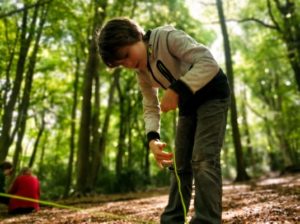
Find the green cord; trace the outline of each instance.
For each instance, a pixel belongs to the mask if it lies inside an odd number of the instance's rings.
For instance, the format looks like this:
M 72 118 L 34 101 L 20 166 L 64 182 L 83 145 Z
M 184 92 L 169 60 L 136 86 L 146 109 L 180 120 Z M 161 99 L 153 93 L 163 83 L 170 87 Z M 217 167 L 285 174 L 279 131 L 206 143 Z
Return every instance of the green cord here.
M 33 202 L 49 206 L 53 207 L 69 209 L 70 210 L 82 210 L 79 208 L 73 207 L 71 206 L 63 205 L 47 201 L 39 200 L 31 198 L 19 196 L 17 195 L 2 193 L 0 193 L 0 196 L 2 196 L 10 198 L 19 199 L 21 200 Z
M 181 203 L 183 208 L 184 218 L 184 223 L 186 224 L 187 222 L 187 213 L 186 208 L 183 197 L 181 189 L 181 183 L 177 170 L 176 159 L 175 150 L 171 150 L 173 151 L 174 161 L 174 167 L 175 175 L 177 180 L 179 195 L 180 195 Z
M 25 197 L 9 194 L 4 193 L 0 193 L 0 196 L 11 198 L 18 199 L 26 201 L 34 202 L 45 205 L 53 207 L 67 209 L 75 211 L 84 211 L 84 209 L 71 206 L 64 205 L 55 203 L 48 201 L 39 200 L 31 198 Z M 96 214 L 108 217 L 112 219 L 119 220 L 125 220 L 130 221 L 135 223 L 148 224 L 154 224 L 154 222 L 150 221 L 146 221 L 140 220 L 133 218 L 127 217 L 120 215 L 116 215 L 111 213 L 105 212 L 95 212 L 95 214 Z

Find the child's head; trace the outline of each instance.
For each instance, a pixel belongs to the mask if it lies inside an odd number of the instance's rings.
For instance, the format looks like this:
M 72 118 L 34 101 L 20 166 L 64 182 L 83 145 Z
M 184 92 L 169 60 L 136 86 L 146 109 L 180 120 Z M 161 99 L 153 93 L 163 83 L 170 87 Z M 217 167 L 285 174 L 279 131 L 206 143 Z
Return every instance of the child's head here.
M 25 167 L 21 169 L 20 174 L 21 175 L 31 175 L 32 173 L 31 169 L 29 167 Z
M 125 18 L 116 18 L 107 22 L 102 29 L 101 29 L 97 39 L 98 43 L 99 51 L 103 61 L 107 66 L 112 67 L 117 66 L 116 61 L 120 60 L 123 56 L 119 52 L 120 48 L 134 44 L 142 40 L 143 36 L 143 30 L 133 21 L 129 19 Z
M 13 167 L 12 163 L 8 162 L 9 161 L 5 161 L 0 164 L 0 168 L 3 172 L 5 175 L 9 175 L 11 174 L 13 170 Z

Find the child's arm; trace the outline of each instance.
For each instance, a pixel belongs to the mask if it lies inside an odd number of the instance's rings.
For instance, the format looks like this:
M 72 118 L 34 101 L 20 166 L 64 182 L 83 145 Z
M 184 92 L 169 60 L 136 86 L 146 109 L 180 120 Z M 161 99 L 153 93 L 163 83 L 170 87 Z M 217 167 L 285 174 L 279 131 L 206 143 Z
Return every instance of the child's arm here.
M 148 142 L 153 139 L 159 139 L 160 137 L 160 109 L 158 97 L 158 90 L 157 88 L 153 88 L 145 79 L 145 74 L 140 74 L 137 76 L 139 85 L 143 98 L 143 112 L 145 124 L 145 129 L 147 134 Z
M 171 85 L 170 88 L 177 92 L 183 100 L 188 98 L 203 87 L 214 78 L 220 69 L 217 63 L 208 48 L 201 44 L 196 42 L 196 41 L 184 32 L 179 30 L 171 31 L 168 37 L 168 48 L 170 53 L 181 61 L 190 64 L 191 68 L 178 80 Z
M 144 117 L 148 142 L 148 145 L 151 151 L 152 152 L 157 163 L 161 168 L 165 165 L 171 164 L 173 162 L 171 161 L 173 154 L 165 152 L 163 150 L 167 144 L 160 141 L 160 107 L 158 99 L 158 92 L 157 88 L 153 88 L 147 81 L 143 79 L 143 78 L 141 73 L 138 77 L 139 84 L 143 97 L 143 101 Z

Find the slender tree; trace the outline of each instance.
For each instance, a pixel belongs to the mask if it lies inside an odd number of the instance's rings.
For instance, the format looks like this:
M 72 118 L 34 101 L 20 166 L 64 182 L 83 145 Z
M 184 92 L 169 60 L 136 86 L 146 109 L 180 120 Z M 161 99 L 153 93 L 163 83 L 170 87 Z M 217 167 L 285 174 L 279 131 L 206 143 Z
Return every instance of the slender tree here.
M 245 139 L 246 147 L 246 155 L 248 163 L 246 163 L 246 164 L 251 166 L 253 171 L 255 172 L 256 162 L 255 164 L 254 157 L 254 153 L 251 138 L 250 129 L 248 119 L 248 113 L 246 105 L 247 100 L 248 101 L 246 88 L 244 87 L 243 86 L 242 93 L 242 102 L 241 107 L 242 121 Z
M 22 152 L 22 143 L 26 127 L 28 109 L 30 104 L 30 98 L 33 80 L 34 73 L 39 45 L 40 40 L 42 35 L 43 28 L 47 17 L 47 15 L 49 8 L 49 3 L 48 5 L 44 5 L 40 8 L 41 7 L 37 6 L 36 7 L 37 12 L 40 12 L 41 16 L 39 18 L 39 25 L 37 29 L 37 33 L 33 50 L 29 59 L 28 69 L 27 70 L 25 78 L 25 84 L 23 92 L 23 94 L 20 105 L 19 104 L 18 119 L 17 119 L 19 123 L 18 128 L 18 132 L 16 145 L 16 149 L 14 155 L 13 163 L 16 168 L 19 161 L 19 157 Z
M 89 161 L 91 147 L 90 143 L 91 125 L 91 109 L 92 91 L 93 81 L 94 77 L 98 75 L 99 65 L 99 56 L 98 56 L 96 40 L 94 35 L 98 27 L 100 27 L 104 20 L 105 16 L 105 9 L 107 4 L 106 0 L 101 1 L 99 0 L 94 0 L 93 4 L 94 8 L 94 14 L 92 26 L 92 36 L 89 47 L 89 53 L 88 60 L 86 66 L 84 79 L 83 84 L 83 95 L 81 113 L 80 127 L 79 136 L 78 146 L 77 161 L 77 191 L 80 193 L 85 193 L 88 189 L 87 183 L 89 171 L 90 159 Z M 102 11 L 99 10 L 101 7 Z
M 67 173 L 66 177 L 67 177 L 65 188 L 64 196 L 67 197 L 69 193 L 71 187 L 72 181 L 73 165 L 74 161 L 75 147 L 76 124 L 76 113 L 78 101 L 78 87 L 79 83 L 80 67 L 80 59 L 78 55 L 78 49 L 76 46 L 76 63 L 75 76 L 73 84 L 73 98 L 71 115 L 70 136 L 70 148 L 68 164 Z
M 0 115 L 2 118 L 2 113 L 7 102 L 8 95 L 11 88 L 11 84 L 10 77 L 12 71 L 12 67 L 14 59 L 16 52 L 17 45 L 19 38 L 19 33 L 20 35 L 19 29 L 16 29 L 16 32 L 15 39 L 13 42 L 12 46 L 11 46 L 9 38 L 9 34 L 8 25 L 7 18 L 4 19 L 5 27 L 5 35 L 6 41 L 5 45 L 7 46 L 7 50 L 9 53 L 9 58 L 7 61 L 5 72 L 5 81 L 4 85 L 0 86 Z
M 223 37 L 223 41 L 225 54 L 226 72 L 228 76 L 230 86 L 232 91 L 231 96 L 231 104 L 230 108 L 231 122 L 233 137 L 237 166 L 237 174 L 236 181 L 244 181 L 250 179 L 246 171 L 243 156 L 242 146 L 240 133 L 237 120 L 237 109 L 235 96 L 234 85 L 234 78 L 232 61 L 231 56 L 231 50 L 230 45 L 229 38 L 225 21 L 225 17 L 223 9 L 223 5 L 222 0 L 216 0 L 218 13 L 220 21 L 221 29 Z
M 105 149 L 107 140 L 108 129 L 109 127 L 110 119 L 112 116 L 112 111 L 114 104 L 114 95 L 117 84 L 117 81 L 120 74 L 120 69 L 116 69 L 113 74 L 112 77 L 113 77 L 109 91 L 107 108 L 106 109 L 105 114 L 101 128 L 100 138 L 99 139 L 98 144 L 95 148 L 92 158 L 91 165 L 91 171 L 89 177 L 89 182 L 88 184 L 90 189 L 96 185 L 98 173 L 101 168 L 102 168 L 103 164 L 103 157 L 105 153 Z
M 33 38 L 34 32 L 37 16 L 37 8 L 35 8 L 30 27 L 28 31 L 28 11 L 26 8 L 23 12 L 20 41 L 19 45 L 20 47 L 15 78 L 13 84 L 12 91 L 9 99 L 7 103 L 4 108 L 4 112 L 2 118 L 2 127 L 0 137 L 0 161 L 3 161 L 6 157 L 8 153 L 9 148 L 11 144 L 12 140 L 11 132 L 13 115 L 14 110 L 18 97 L 20 93 L 21 86 L 23 79 L 23 75 L 25 67 L 25 64 L 30 45 Z
M 30 160 L 28 166 L 29 167 L 31 168 L 33 165 L 35 161 L 38 148 L 41 138 L 44 132 L 46 123 L 45 120 L 45 111 L 43 111 L 41 117 L 41 122 L 38 132 L 37 137 L 35 141 L 32 154 L 30 158 Z M 38 123 L 38 121 L 35 122 Z M 37 118 L 36 119 L 37 121 Z

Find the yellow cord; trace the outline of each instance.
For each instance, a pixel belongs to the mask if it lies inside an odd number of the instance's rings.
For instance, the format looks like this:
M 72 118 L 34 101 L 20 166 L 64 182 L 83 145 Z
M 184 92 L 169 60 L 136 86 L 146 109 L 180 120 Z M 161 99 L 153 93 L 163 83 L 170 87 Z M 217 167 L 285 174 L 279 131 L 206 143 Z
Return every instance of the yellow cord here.
M 49 206 L 58 208 L 67 209 L 75 211 L 85 211 L 83 210 L 85 209 L 76 207 L 59 204 L 48 201 L 39 200 L 31 198 L 15 195 L 3 193 L 0 193 L 0 196 L 17 199 L 27 201 L 33 202 Z M 117 220 L 125 220 L 130 221 L 135 223 L 148 224 L 154 224 L 154 222 L 150 221 L 145 221 L 137 219 L 111 213 L 105 212 L 92 212 L 94 213 L 106 217 Z
M 187 222 L 187 213 L 185 204 L 182 193 L 181 188 L 181 182 L 177 171 L 176 158 L 175 150 L 173 149 L 174 163 L 173 162 L 174 166 L 175 175 L 177 180 L 179 195 L 180 195 L 181 203 L 183 208 L 184 218 L 184 223 L 186 224 Z

